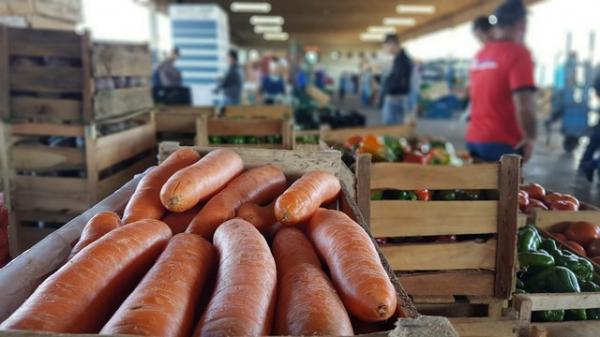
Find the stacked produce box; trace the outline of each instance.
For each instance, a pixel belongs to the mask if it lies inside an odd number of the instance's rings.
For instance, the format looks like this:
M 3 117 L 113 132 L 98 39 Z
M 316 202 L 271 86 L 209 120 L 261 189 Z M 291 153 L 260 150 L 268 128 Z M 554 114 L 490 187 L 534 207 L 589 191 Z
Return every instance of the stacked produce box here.
M 50 29 L 73 30 L 78 23 L 82 21 L 82 7 L 81 0 L 0 0 L 0 24 L 4 24 L 10 26 L 25 27 L 40 29 Z
M 3 171 L 4 182 L 8 182 L 11 217 L 11 249 L 13 253 L 27 248 L 56 228 L 112 192 L 126 181 L 152 164 L 156 144 L 154 123 L 152 113 L 153 104 L 150 87 L 151 59 L 147 46 L 103 43 L 91 43 L 87 34 L 80 35 L 73 32 L 11 28 L 1 27 L 0 32 L 0 103 L 0 115 L 4 119 L 2 151 L 10 164 Z

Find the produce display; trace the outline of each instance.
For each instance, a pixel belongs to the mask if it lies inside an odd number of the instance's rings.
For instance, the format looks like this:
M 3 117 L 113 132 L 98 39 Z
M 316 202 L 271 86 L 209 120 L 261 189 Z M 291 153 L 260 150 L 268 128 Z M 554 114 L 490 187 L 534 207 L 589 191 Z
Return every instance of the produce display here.
M 585 256 L 586 252 L 584 248 L 596 251 L 596 241 L 600 235 L 600 226 L 593 224 L 577 222 L 569 225 L 564 233 L 557 233 L 553 236 L 560 239 L 559 243 L 552 237 L 542 235 L 534 226 L 528 226 L 521 229 L 518 235 L 518 258 L 520 269 L 518 275 L 516 293 L 567 293 L 600 292 L 600 276 L 594 270 L 593 264 L 585 258 L 574 253 L 574 251 Z M 545 321 L 600 320 L 600 308 L 594 309 L 584 309 L 537 311 L 533 313 L 534 321 Z M 560 248 L 562 243 L 572 250 Z
M 519 194 L 519 207 L 522 212 L 526 213 L 530 213 L 535 209 L 558 211 L 576 211 L 580 210 L 580 201 L 572 195 L 552 192 L 547 192 L 545 188 L 540 185 L 535 183 L 532 183 L 521 187 Z
M 209 136 L 208 139 L 210 145 L 231 145 L 262 144 L 283 144 L 283 139 L 281 135 L 273 135 L 271 136 Z
M 0 324 L 0 330 L 30 330 L 63 333 L 93 333 L 146 336 L 221 336 L 316 335 L 349 336 L 369 325 L 380 327 L 407 313 L 367 231 L 343 212 L 322 208 L 335 201 L 342 189 L 339 180 L 332 174 L 320 171 L 307 172 L 290 186 L 282 170 L 272 164 L 246 169 L 238 153 L 228 149 L 215 150 L 202 157 L 188 149 L 180 149 L 141 180 L 125 208 L 123 221 L 113 212 L 99 212 L 87 223 L 66 264 L 49 276 L 11 316 Z

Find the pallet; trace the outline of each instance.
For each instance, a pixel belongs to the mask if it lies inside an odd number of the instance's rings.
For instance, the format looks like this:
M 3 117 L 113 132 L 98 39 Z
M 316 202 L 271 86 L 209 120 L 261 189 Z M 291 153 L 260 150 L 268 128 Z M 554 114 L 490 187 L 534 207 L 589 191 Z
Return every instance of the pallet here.
M 50 30 L 10 28 L 0 26 L 0 117 L 5 120 L 15 121 L 84 124 L 151 109 L 153 105 L 150 86 L 150 80 L 152 68 L 150 52 L 147 45 L 102 43 L 91 43 L 89 33 L 77 34 L 73 32 Z
M 10 165 L 4 175 L 5 179 L 10 185 L 10 208 L 17 216 L 22 212 L 44 212 L 77 214 L 87 209 L 110 194 L 136 174 L 143 171 L 155 162 L 156 136 L 152 112 L 107 122 L 84 125 L 41 124 L 23 123 L 4 124 L 9 140 L 5 152 L 10 161 Z M 18 246 L 19 219 L 15 218 L 12 224 L 11 252 L 13 256 L 24 249 Z M 64 137 L 68 140 L 83 143 L 78 147 L 76 143 L 63 146 L 50 146 L 40 141 L 48 137 Z M 102 133 L 124 123 L 123 129 L 106 134 Z
M 357 176 L 357 200 L 362 212 L 369 221 L 373 236 L 380 238 L 389 237 L 393 238 L 450 235 L 487 235 L 492 237 L 484 242 L 469 240 L 450 243 L 410 243 L 383 245 L 382 250 L 399 276 L 408 293 L 414 296 L 446 297 L 451 296 L 472 296 L 484 298 L 509 299 L 512 293 L 516 269 L 517 197 L 520 175 L 520 161 L 518 156 L 505 156 L 498 164 L 482 164 L 459 167 L 422 165 L 402 163 L 370 163 L 370 156 L 359 156 L 354 168 Z M 385 189 L 408 190 L 426 189 L 433 190 L 473 189 L 486 191 L 495 200 L 467 201 L 370 201 L 371 191 Z

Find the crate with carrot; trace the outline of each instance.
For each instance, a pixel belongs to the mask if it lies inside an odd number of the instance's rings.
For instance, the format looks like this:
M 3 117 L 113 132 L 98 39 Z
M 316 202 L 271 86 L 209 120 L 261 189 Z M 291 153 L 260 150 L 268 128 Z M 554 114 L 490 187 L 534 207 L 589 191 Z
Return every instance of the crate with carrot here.
M 19 334 L 36 335 L 40 330 L 55 333 L 101 333 L 106 335 L 169 336 L 241 335 L 319 335 L 342 336 L 386 330 L 399 316 L 404 329 L 425 329 L 426 316 L 412 321 L 418 314 L 372 238 L 357 207 L 347 193 L 346 183 L 340 181 L 341 155 L 334 151 L 306 153 L 256 149 L 218 149 L 184 148 L 166 143 L 161 149 L 162 164 L 137 177 L 109 197 L 81 215 L 21 256 L 0 272 L 0 279 L 6 281 L 0 289 L 0 336 Z M 448 321 L 434 318 L 437 336 L 457 336 Z M 236 217 L 246 203 L 262 207 L 258 221 L 251 217 Z M 178 226 L 173 228 L 167 220 L 173 214 L 180 214 Z M 456 322 L 457 329 L 465 328 L 464 322 Z M 432 335 L 426 331 L 419 336 Z M 260 231 L 259 225 L 269 230 Z

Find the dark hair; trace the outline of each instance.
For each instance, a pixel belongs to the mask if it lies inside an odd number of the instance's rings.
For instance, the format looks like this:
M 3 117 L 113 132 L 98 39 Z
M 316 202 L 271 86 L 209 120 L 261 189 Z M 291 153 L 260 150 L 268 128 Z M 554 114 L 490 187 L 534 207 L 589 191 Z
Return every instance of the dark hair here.
M 229 57 L 231 57 L 237 64 L 238 60 L 238 52 L 236 50 L 230 49 L 228 53 Z
M 178 56 L 180 55 L 180 49 L 178 47 L 174 47 L 172 50 L 172 54 Z
M 495 18 L 496 16 L 498 26 L 511 26 L 515 24 L 523 19 L 527 17 L 527 10 L 522 0 L 506 0 L 503 4 L 498 7 L 494 13 Z
M 476 18 L 473 23 L 473 30 L 480 30 L 484 32 L 487 32 L 491 30 L 492 26 L 489 21 L 489 17 L 487 16 L 481 16 L 477 18 Z
M 383 42 L 385 44 L 399 44 L 399 38 L 397 34 L 387 34 Z

